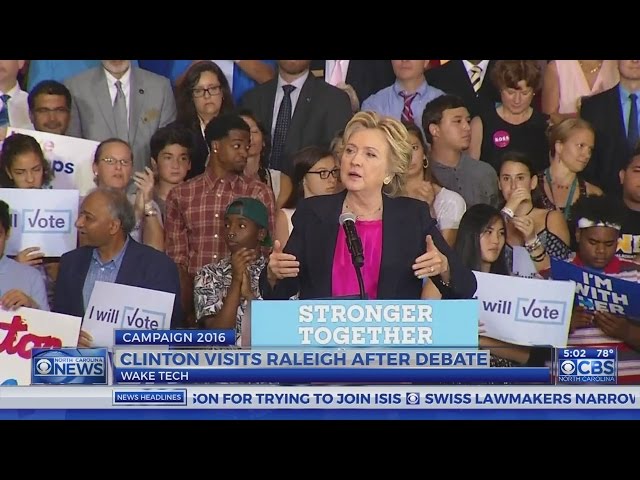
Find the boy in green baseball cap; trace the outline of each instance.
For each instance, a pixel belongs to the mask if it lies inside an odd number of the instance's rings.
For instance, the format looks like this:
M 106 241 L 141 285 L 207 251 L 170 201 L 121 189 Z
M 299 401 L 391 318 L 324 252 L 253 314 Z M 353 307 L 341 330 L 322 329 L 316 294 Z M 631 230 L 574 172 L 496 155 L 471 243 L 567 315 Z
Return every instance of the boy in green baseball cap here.
M 237 341 L 240 336 L 242 319 L 248 304 L 251 300 L 260 298 L 258 283 L 260 274 L 268 261 L 262 252 L 262 247 L 270 247 L 272 243 L 268 228 L 268 212 L 266 207 L 259 199 L 243 197 L 234 200 L 227 208 L 225 214 L 225 240 L 231 254 L 217 262 L 204 266 L 196 275 L 194 285 L 194 295 L 196 315 L 199 328 L 220 329 L 235 329 Z

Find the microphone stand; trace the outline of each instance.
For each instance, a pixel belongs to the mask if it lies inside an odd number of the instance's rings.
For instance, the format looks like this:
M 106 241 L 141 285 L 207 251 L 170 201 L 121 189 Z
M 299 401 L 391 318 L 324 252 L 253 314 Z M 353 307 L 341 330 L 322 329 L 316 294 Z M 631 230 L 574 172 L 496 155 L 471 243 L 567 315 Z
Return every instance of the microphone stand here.
M 364 260 L 362 256 L 352 254 L 352 261 L 355 271 L 359 287 L 359 294 L 361 300 L 366 300 L 366 294 L 362 275 L 361 268 L 364 264 Z

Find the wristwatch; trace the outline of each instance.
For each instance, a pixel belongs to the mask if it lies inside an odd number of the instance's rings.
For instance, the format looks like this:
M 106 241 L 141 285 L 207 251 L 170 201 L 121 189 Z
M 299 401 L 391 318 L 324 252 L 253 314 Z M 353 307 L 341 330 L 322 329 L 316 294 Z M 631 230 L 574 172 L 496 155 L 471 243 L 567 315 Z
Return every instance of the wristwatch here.
M 154 216 L 158 213 L 154 207 L 152 202 L 148 202 L 150 203 L 145 204 L 144 208 L 144 212 L 145 216 Z

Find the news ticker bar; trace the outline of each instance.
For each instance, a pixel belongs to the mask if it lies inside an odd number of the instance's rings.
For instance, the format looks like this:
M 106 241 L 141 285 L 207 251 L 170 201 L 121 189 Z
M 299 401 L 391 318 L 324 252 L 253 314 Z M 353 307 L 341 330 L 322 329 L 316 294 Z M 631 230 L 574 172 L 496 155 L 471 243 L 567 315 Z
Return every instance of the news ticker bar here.
M 45 409 L 58 410 L 168 409 L 275 410 L 340 410 L 344 409 L 357 410 L 466 410 L 470 409 L 499 410 L 636 410 L 640 409 L 640 387 L 607 386 L 599 387 L 573 386 L 525 386 L 513 387 L 497 386 L 475 387 L 453 386 L 424 387 L 410 386 L 298 386 L 284 387 L 262 385 L 258 386 L 231 386 L 168 388 L 73 386 L 0 387 L 0 414 L 5 410 Z
M 165 384 L 194 384 L 227 382 L 250 383 L 258 382 L 307 384 L 316 382 L 327 383 L 403 383 L 408 382 L 480 384 L 491 383 L 534 383 L 547 384 L 551 383 L 550 369 L 546 367 L 494 368 L 469 368 L 459 369 L 451 368 L 433 369 L 411 368 L 404 369 L 390 368 L 225 368 L 128 368 L 114 367 L 113 384 L 138 384 L 142 383 Z

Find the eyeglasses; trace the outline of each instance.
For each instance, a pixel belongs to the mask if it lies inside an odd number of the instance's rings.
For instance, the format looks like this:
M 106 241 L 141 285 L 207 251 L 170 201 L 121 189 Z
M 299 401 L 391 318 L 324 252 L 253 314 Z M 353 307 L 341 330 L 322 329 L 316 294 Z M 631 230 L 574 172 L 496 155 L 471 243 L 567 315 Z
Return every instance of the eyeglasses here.
M 196 88 L 192 89 L 193 97 L 196 98 L 204 97 L 206 92 L 210 96 L 215 96 L 220 94 L 221 92 L 221 85 L 216 85 L 218 86 L 213 86 L 206 88 Z
M 306 173 L 313 174 L 318 174 L 322 180 L 327 179 L 330 175 L 337 179 L 339 176 L 340 169 L 336 168 L 332 170 L 309 171 Z
M 132 165 L 132 160 L 128 159 L 117 159 L 109 157 L 105 158 L 102 158 L 101 161 L 108 165 L 115 165 L 116 163 L 124 167 Z
M 65 107 L 60 107 L 53 109 L 42 107 L 44 108 L 39 108 L 35 109 L 35 113 L 40 114 L 50 114 L 52 113 L 57 114 L 64 114 L 69 113 L 69 109 Z

